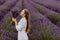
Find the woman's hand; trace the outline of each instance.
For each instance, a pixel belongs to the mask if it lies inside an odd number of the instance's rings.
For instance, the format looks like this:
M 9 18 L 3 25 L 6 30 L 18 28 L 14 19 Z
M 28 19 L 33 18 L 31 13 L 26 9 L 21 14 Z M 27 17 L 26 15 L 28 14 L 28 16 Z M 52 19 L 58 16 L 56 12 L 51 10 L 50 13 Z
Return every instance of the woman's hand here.
M 15 22 L 17 20 L 15 18 L 11 18 L 13 19 L 11 20 Z
M 12 17 L 12 21 L 16 22 L 14 23 L 17 24 L 17 20 L 16 19 Z

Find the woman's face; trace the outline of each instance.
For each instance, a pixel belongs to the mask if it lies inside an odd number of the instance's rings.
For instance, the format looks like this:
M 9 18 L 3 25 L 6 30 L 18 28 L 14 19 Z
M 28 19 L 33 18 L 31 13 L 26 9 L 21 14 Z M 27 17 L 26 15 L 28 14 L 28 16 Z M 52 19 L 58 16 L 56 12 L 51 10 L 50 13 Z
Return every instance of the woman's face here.
M 20 14 L 20 16 L 23 16 L 21 17 L 25 16 L 24 11 L 23 9 Z

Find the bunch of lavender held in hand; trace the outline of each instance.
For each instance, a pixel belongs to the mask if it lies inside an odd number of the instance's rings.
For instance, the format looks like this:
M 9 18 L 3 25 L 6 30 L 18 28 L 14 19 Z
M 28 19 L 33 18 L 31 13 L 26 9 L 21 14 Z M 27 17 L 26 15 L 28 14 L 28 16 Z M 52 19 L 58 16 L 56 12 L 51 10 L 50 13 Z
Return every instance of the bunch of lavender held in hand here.
M 19 12 L 17 11 L 12 11 L 12 17 L 15 18 L 17 17 Z M 15 22 L 13 21 L 10 23 L 13 25 L 15 25 Z

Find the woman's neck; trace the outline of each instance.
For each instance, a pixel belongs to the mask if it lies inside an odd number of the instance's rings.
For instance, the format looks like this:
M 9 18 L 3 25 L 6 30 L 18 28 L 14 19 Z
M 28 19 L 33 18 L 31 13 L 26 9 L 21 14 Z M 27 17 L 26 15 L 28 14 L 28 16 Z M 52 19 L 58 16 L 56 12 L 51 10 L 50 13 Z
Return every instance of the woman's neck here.
M 22 16 L 23 19 L 25 16 Z
M 25 18 L 25 16 L 21 17 L 24 18 Z

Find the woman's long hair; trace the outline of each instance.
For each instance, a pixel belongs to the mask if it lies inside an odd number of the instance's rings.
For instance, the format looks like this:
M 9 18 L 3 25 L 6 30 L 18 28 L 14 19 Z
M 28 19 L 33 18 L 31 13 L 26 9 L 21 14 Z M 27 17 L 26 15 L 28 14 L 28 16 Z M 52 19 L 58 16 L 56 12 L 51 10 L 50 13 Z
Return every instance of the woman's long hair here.
M 27 24 L 26 31 L 28 34 L 30 31 L 30 14 L 28 10 L 26 9 L 24 9 L 25 16 L 27 20 Z

